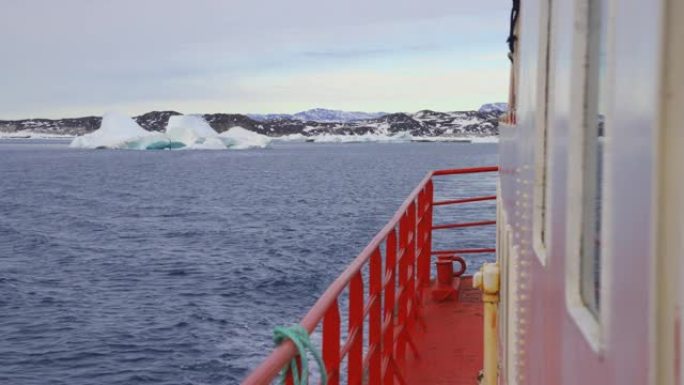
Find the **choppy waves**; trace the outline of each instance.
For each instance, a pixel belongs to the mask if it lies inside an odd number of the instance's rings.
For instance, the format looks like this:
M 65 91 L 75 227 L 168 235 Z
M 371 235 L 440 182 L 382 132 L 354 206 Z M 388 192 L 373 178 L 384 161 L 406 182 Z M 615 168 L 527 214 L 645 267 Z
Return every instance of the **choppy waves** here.
M 270 350 L 272 327 L 297 321 L 317 297 L 382 226 L 428 169 L 497 163 L 495 145 L 416 144 L 406 143 L 389 146 L 374 144 L 340 145 L 274 144 L 270 150 L 230 151 L 167 151 L 161 152 L 79 151 L 52 144 L 0 143 L 0 239 L 0 363 L 0 383 L 16 385 L 49 384 L 235 384 Z M 495 187 L 494 178 L 480 178 L 468 184 L 438 184 L 438 189 L 451 196 Z M 495 213 L 492 206 L 459 214 L 478 219 Z M 493 233 L 466 233 L 470 243 L 493 237 Z M 436 240 L 453 246 L 451 237 Z M 450 211 L 440 215 L 460 215 Z

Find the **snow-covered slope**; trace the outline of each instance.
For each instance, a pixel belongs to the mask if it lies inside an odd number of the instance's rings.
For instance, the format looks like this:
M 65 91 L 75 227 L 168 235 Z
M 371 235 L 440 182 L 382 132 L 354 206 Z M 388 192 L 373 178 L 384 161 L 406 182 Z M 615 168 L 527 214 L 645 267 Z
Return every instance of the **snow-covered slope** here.
M 293 114 L 246 114 L 248 117 L 256 121 L 262 122 L 266 121 L 281 120 L 290 120 L 294 119 Z
M 355 112 L 335 110 L 316 108 L 294 114 L 293 118 L 304 121 L 327 122 L 349 122 L 373 119 L 388 114 L 383 112 L 368 113 L 364 112 Z

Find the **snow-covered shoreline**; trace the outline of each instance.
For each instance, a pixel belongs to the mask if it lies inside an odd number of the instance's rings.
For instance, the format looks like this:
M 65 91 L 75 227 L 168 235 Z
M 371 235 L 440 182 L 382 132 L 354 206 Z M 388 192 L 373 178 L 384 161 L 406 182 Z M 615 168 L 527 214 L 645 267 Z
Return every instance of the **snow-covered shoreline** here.
M 448 143 L 498 143 L 498 136 L 474 136 L 464 137 L 442 136 L 429 137 L 425 136 L 413 136 L 407 133 L 400 133 L 395 135 L 379 135 L 375 134 L 353 135 L 335 135 L 327 134 L 312 136 L 305 136 L 301 134 L 296 134 L 273 138 L 273 142 L 299 142 L 322 143 L 407 143 L 411 142 Z
M 413 134 L 408 131 L 390 132 L 387 127 L 379 132 L 368 132 L 361 134 L 350 133 L 310 132 L 276 136 L 269 136 L 252 131 L 239 126 L 232 126 L 219 134 L 201 115 L 175 115 L 169 117 L 164 131 L 146 130 L 132 118 L 118 113 L 109 113 L 103 117 L 97 129 L 86 134 L 74 137 L 64 135 L 39 133 L 26 130 L 9 133 L 0 133 L 0 139 L 72 139 L 69 146 L 73 148 L 96 149 L 100 148 L 138 150 L 184 149 L 223 150 L 229 149 L 238 150 L 254 148 L 266 148 L 273 142 L 353 143 L 394 143 L 427 142 L 486 143 L 498 143 L 498 137 L 494 136 L 433 135 Z
M 450 137 L 412 137 L 409 139 L 401 138 L 394 138 L 390 136 L 376 135 L 330 135 L 306 136 L 299 134 L 294 134 L 277 137 L 269 137 L 275 143 L 288 143 L 288 142 L 336 144 L 355 143 L 406 143 L 410 142 L 417 143 L 421 142 L 432 143 L 498 143 L 498 137 L 494 136 Z M 4 132 L 0 132 L 0 140 L 49 140 L 70 141 L 76 137 L 69 135 L 50 134 L 23 131 L 10 133 Z
M 18 131 L 16 132 L 0 132 L 0 139 L 34 139 L 47 140 L 51 139 L 58 140 L 71 140 L 76 137 L 72 135 L 66 135 L 45 133 L 26 131 Z

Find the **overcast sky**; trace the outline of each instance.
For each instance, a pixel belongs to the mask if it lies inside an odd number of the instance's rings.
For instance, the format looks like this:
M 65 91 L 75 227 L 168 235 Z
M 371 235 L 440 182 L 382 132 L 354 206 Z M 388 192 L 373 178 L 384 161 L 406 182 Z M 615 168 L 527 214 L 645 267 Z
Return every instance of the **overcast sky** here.
M 504 0 L 92 0 L 0 0 L 0 48 L 0 119 L 97 115 L 114 110 L 133 115 L 155 109 L 171 109 L 186 113 L 211 112 L 292 112 L 315 107 L 370 111 L 415 111 L 425 108 L 440 110 L 473 109 L 486 102 L 504 101 L 507 95 L 508 67 L 505 42 L 510 1 Z

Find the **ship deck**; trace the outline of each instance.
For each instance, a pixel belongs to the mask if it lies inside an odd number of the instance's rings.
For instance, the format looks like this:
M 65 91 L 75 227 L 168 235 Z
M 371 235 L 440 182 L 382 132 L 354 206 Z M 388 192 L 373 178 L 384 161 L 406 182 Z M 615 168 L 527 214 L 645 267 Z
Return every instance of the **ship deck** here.
M 413 336 L 420 357 L 415 359 L 410 354 L 404 366 L 404 374 L 407 384 L 436 385 L 448 384 L 453 385 L 477 385 L 477 377 L 483 363 L 483 308 L 480 292 L 472 287 L 472 277 L 465 277 L 461 281 L 458 301 L 446 302 L 435 302 L 430 299 L 426 298 L 423 316 L 425 327 L 417 326 Z

